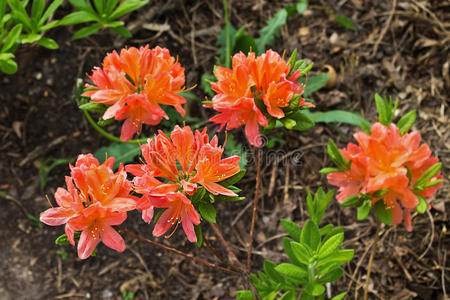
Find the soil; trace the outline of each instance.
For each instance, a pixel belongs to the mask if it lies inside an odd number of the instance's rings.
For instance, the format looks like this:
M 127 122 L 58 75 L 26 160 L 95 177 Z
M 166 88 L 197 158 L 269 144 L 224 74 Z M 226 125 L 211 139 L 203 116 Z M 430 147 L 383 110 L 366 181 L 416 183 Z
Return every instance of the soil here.
M 159 0 L 126 17 L 125 21 L 133 28 L 134 38 L 125 40 L 105 31 L 92 37 L 76 41 L 70 40 L 75 28 L 58 28 L 48 33 L 61 47 L 54 51 L 32 46 L 22 46 L 17 50 L 18 72 L 14 75 L 1 74 L 0 87 L 0 206 L 0 299 L 122 299 L 127 293 L 139 299 L 232 299 L 238 289 L 248 288 L 242 279 L 214 270 L 185 258 L 126 236 L 127 250 L 121 254 L 101 245 L 96 256 L 84 261 L 77 258 L 75 247 L 55 245 L 54 241 L 63 231 L 62 227 L 43 226 L 36 219 L 49 205 L 44 195 L 52 198 L 57 186 L 64 186 L 64 177 L 69 171 L 67 164 L 58 166 L 49 173 L 47 185 L 41 190 L 39 167 L 41 161 L 50 158 L 75 159 L 79 153 L 88 153 L 111 143 L 91 128 L 73 100 L 77 79 L 86 80 L 86 74 L 101 62 L 106 53 L 124 46 L 149 44 L 169 48 L 186 69 L 188 87 L 198 84 L 203 73 L 211 73 L 217 54 L 217 38 L 224 23 L 222 1 L 165 1 Z M 450 291 L 448 215 L 449 201 L 448 179 L 450 158 L 449 125 L 448 121 L 450 77 L 449 73 L 450 1 L 395 1 L 395 10 L 389 1 L 350 0 L 336 1 L 311 1 L 304 15 L 292 15 L 272 48 L 282 53 L 298 48 L 301 56 L 315 63 L 313 74 L 332 66 L 337 71 L 337 85 L 312 94 L 319 110 L 344 109 L 358 112 L 371 121 L 376 121 L 373 94 L 389 95 L 400 101 L 399 115 L 412 109 L 418 110 L 417 129 L 443 163 L 444 185 L 432 200 L 429 213 L 413 216 L 414 232 L 407 232 L 402 225 L 382 228 L 369 289 L 371 299 L 445 299 Z M 313 129 L 303 132 L 277 132 L 270 134 L 284 139 L 273 148 L 263 150 L 260 202 L 256 226 L 252 271 L 261 270 L 264 257 L 279 263 L 288 259 L 282 255 L 280 218 L 290 218 L 301 225 L 306 219 L 305 196 L 307 187 L 314 191 L 320 186 L 331 188 L 318 170 L 331 164 L 325 153 L 326 142 L 331 136 L 340 147 L 352 140 L 353 126 L 317 124 Z M 357 223 L 355 209 L 339 207 L 333 200 L 323 221 L 346 227 L 344 247 L 356 249 L 354 259 L 344 267 L 345 275 L 330 287 L 332 295 L 348 290 L 347 299 L 361 299 L 375 226 L 374 216 Z M 218 226 L 240 260 L 245 261 L 255 179 L 254 155 L 240 131 L 234 131 L 246 148 L 249 161 L 247 174 L 240 185 L 247 200 L 237 203 L 217 203 Z M 245 26 L 247 34 L 256 35 L 267 19 L 282 7 L 294 1 L 229 1 L 231 21 L 235 27 Z M 186 241 L 181 229 L 169 239 L 151 237 L 152 225 L 144 224 L 137 212 L 131 212 L 124 226 L 147 237 L 211 261 L 217 261 L 207 248 L 198 248 Z M 349 17 L 358 28 L 357 32 L 339 26 L 329 10 Z M 188 104 L 189 115 L 203 119 L 213 113 L 194 101 Z M 210 227 L 204 223 L 203 230 L 210 245 L 220 249 L 220 244 Z M 119 134 L 120 123 L 107 127 L 108 132 Z M 198 86 L 192 91 L 202 99 L 205 95 Z M 218 128 L 208 124 L 211 131 Z M 283 160 L 272 159 L 285 155 Z M 67 5 L 61 14 L 70 9 Z

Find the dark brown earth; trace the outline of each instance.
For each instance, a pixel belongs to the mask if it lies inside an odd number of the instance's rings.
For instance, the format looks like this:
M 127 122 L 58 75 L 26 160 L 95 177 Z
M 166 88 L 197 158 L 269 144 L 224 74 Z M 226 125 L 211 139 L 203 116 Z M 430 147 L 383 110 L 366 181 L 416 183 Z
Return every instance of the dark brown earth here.
M 224 23 L 222 1 L 155 1 L 128 17 L 127 22 L 135 27 L 134 39 L 123 40 L 108 32 L 78 41 L 71 41 L 72 28 L 59 28 L 48 33 L 60 44 L 60 49 L 53 51 L 31 46 L 23 46 L 16 52 L 20 70 L 13 76 L 2 74 L 0 82 L 0 206 L 0 299 L 121 299 L 124 291 L 132 291 L 136 299 L 233 299 L 237 289 L 244 289 L 243 280 L 208 268 L 177 255 L 126 237 L 127 249 L 122 255 L 104 246 L 99 247 L 97 256 L 84 261 L 78 259 L 74 247 L 54 245 L 54 239 L 64 232 L 62 228 L 43 226 L 25 215 L 37 216 L 49 206 L 44 195 L 52 195 L 58 186 L 63 186 L 67 165 L 58 166 L 50 173 L 47 186 L 40 191 L 39 162 L 47 158 L 76 158 L 77 154 L 93 152 L 109 142 L 90 127 L 72 99 L 78 77 L 85 80 L 92 67 L 100 64 L 105 53 L 126 45 L 144 45 L 168 47 L 173 55 L 178 55 L 187 73 L 187 86 L 198 84 L 203 73 L 211 73 L 215 60 L 218 34 Z M 314 74 L 329 64 L 337 71 L 337 86 L 313 94 L 318 110 L 343 109 L 359 112 L 371 121 L 377 120 L 372 96 L 377 92 L 400 99 L 399 115 L 412 109 L 418 109 L 418 120 L 415 127 L 443 163 L 444 186 L 433 198 L 430 213 L 413 217 L 414 232 L 408 233 L 403 226 L 382 227 L 370 287 L 370 299 L 444 299 L 450 293 L 448 216 L 449 200 L 448 178 L 450 157 L 449 124 L 448 120 L 450 77 L 449 73 L 450 1 L 397 1 L 394 11 L 390 1 L 353 0 L 336 2 L 329 1 L 311 1 L 306 14 L 292 16 L 276 41 L 275 50 L 289 53 L 296 47 L 303 57 L 315 62 Z M 324 177 L 317 172 L 320 168 L 331 165 L 324 153 L 326 142 L 331 136 L 341 147 L 351 140 L 354 127 L 318 124 L 311 130 L 304 132 L 273 133 L 283 137 L 286 143 L 264 151 L 260 208 L 256 225 L 253 266 L 255 271 L 261 267 L 264 258 L 279 262 L 287 260 L 282 254 L 280 218 L 289 218 L 301 224 L 307 218 L 305 210 L 305 190 L 327 185 Z M 375 222 L 372 216 L 362 222 L 356 222 L 356 210 L 349 208 L 340 208 L 333 200 L 324 220 L 346 228 L 345 248 L 355 248 L 354 260 L 345 266 L 345 276 L 330 287 L 333 294 L 348 290 L 347 299 L 361 299 Z M 255 184 L 255 166 L 250 162 L 247 175 L 240 185 L 247 200 L 237 203 L 218 203 L 218 226 L 241 260 L 245 260 L 251 212 L 250 206 Z M 273 13 L 294 1 L 229 1 L 231 20 L 235 27 L 246 26 L 246 33 L 255 35 Z M 186 242 L 181 230 L 168 240 L 151 237 L 152 226 L 144 224 L 137 213 L 132 212 L 123 227 L 213 262 L 215 257 L 205 248 L 199 249 Z M 326 11 L 330 9 L 351 18 L 359 32 L 344 30 Z M 191 101 L 189 114 L 203 119 L 212 112 Z M 221 247 L 211 229 L 206 223 L 203 228 L 210 245 Z M 286 154 L 285 159 L 278 162 L 272 158 L 275 150 L 279 156 Z M 107 130 L 118 135 L 119 125 L 113 124 Z M 193 91 L 201 98 L 205 95 L 199 87 Z M 250 150 L 247 158 L 254 161 Z

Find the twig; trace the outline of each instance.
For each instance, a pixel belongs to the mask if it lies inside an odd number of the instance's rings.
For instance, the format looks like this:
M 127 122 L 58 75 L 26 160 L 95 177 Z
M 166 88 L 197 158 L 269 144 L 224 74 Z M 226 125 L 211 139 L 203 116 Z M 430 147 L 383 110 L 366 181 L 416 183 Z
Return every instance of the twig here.
M 257 148 L 257 167 L 256 182 L 254 198 L 253 205 L 253 210 L 251 224 L 249 240 L 248 244 L 247 261 L 247 268 L 250 273 L 251 267 L 251 259 L 253 240 L 254 231 L 256 218 L 257 216 L 257 209 L 260 184 L 261 176 L 261 148 Z
M 379 238 L 379 234 L 381 226 L 381 222 L 377 220 L 377 227 L 372 246 L 371 245 L 372 249 L 371 254 L 369 259 L 367 272 L 365 286 L 364 291 L 364 295 L 363 299 L 366 300 L 368 299 L 368 290 L 370 278 L 372 267 L 374 257 L 377 247 L 378 240 Z
M 243 270 L 245 270 L 245 268 L 242 264 L 238 259 L 228 243 L 223 237 L 216 225 L 214 223 L 210 223 L 210 225 L 212 229 L 219 239 L 224 247 L 228 254 L 235 263 Z
M 427 243 L 427 247 L 425 251 L 419 256 L 417 260 L 422 260 L 423 258 L 431 248 L 433 242 L 435 229 L 434 220 L 429 210 L 427 210 L 427 213 L 430 221 L 431 227 L 431 234 L 429 243 Z
M 221 271 L 229 274 L 236 275 L 241 275 L 237 272 L 223 267 L 211 262 L 205 260 L 184 252 L 175 248 L 170 247 L 157 242 L 153 241 L 133 232 L 126 229 L 123 229 L 119 227 L 121 231 L 134 238 L 143 242 L 162 248 L 166 250 L 180 255 L 190 259 L 196 262 L 203 264 L 207 266 Z
M 231 66 L 231 47 L 230 32 L 230 28 L 228 12 L 228 7 L 227 0 L 223 0 L 224 17 L 225 21 L 225 26 L 226 46 L 226 54 L 225 52 L 226 57 L 225 66 L 226 68 L 230 68 Z
M 397 0 L 394 0 L 392 8 L 387 21 L 379 37 L 375 43 L 372 52 L 372 56 L 374 56 L 376 54 L 380 43 L 384 37 L 389 27 L 393 17 L 394 16 L 397 4 Z

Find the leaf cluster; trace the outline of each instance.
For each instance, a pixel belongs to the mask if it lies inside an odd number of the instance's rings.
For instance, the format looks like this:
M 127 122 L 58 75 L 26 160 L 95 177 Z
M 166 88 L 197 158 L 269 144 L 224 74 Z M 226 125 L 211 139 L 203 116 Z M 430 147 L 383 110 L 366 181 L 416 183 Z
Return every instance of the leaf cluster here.
M 124 22 L 119 20 L 118 19 L 127 14 L 140 8 L 148 3 L 148 0 L 126 0 L 122 1 L 116 0 L 68 0 L 76 10 L 62 19 L 60 24 L 66 26 L 75 25 L 85 23 L 89 23 L 90 25 L 85 26 L 77 31 L 72 38 L 77 39 L 86 37 L 95 33 L 104 28 L 108 28 L 117 34 L 126 37 L 131 37 L 131 34 L 128 29 L 124 26 Z
M 251 274 L 251 279 L 260 299 L 306 299 L 325 299 L 325 283 L 337 281 L 343 274 L 341 265 L 351 260 L 355 251 L 351 249 L 339 249 L 344 239 L 344 227 L 333 227 L 332 223 L 319 228 L 324 213 L 335 191 L 325 192 L 320 188 L 313 197 L 308 191 L 307 206 L 310 219 L 301 227 L 288 219 L 282 219 L 281 224 L 290 237 L 283 238 L 284 250 L 291 262 L 278 264 L 268 260 L 264 261 L 264 271 L 259 271 L 255 274 Z M 247 290 L 238 292 L 237 296 L 238 300 L 254 299 L 252 292 Z M 331 298 L 334 300 L 343 299 L 345 292 Z

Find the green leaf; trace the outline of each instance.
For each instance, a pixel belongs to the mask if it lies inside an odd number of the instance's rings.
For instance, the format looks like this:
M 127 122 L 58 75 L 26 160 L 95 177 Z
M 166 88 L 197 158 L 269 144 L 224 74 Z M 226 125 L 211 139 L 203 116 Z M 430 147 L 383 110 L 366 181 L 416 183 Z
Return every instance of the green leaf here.
M 296 9 L 298 14 L 301 15 L 305 12 L 308 6 L 308 4 L 307 0 L 299 0 L 297 4 L 296 5 Z
M 356 32 L 358 31 L 357 27 L 354 24 L 351 20 L 351 19 L 346 16 L 342 16 L 338 14 L 334 13 L 333 12 L 333 16 L 339 25 L 346 29 L 355 31 Z
M 200 223 L 199 225 L 194 225 L 195 235 L 196 233 L 197 241 L 195 243 L 197 247 L 201 247 L 203 242 L 203 238 L 202 231 Z
M 240 35 L 240 36 L 235 38 L 234 46 L 232 49 L 232 55 L 241 51 L 244 53 L 249 53 L 251 49 L 254 52 L 257 48 L 256 42 L 252 36 L 244 34 Z
M 317 281 L 320 283 L 333 282 L 341 278 L 343 274 L 343 270 L 341 268 L 337 268 L 326 274 Z
M 357 195 L 352 195 L 348 197 L 340 204 L 340 205 L 344 207 L 357 207 L 361 206 L 364 200 Z
M 127 0 L 129 1 L 124 1 L 114 10 L 112 14 L 108 16 L 108 20 L 114 20 L 128 13 L 138 9 L 146 4 L 150 1 L 146 0 Z
M 326 85 L 330 75 L 326 74 L 317 74 L 317 75 L 309 77 L 304 90 L 303 97 L 307 97 L 314 92 L 317 91 Z
M 273 45 L 274 41 L 275 41 L 275 37 L 279 35 L 280 29 L 286 23 L 288 14 L 286 10 L 282 9 L 275 14 L 272 18 L 267 21 L 267 25 L 260 30 L 260 37 L 256 39 L 256 43 L 258 52 L 259 55 L 265 52 L 265 47 L 268 45 Z
M 309 220 L 304 224 L 304 225 L 301 232 L 300 242 L 309 246 L 312 250 L 316 250 L 320 242 L 320 233 L 318 227 L 313 221 Z
M 230 177 L 222 181 L 218 182 L 221 185 L 225 187 L 227 187 L 233 185 L 238 182 L 245 176 L 246 172 L 246 170 L 244 169 L 242 170 Z
M 118 26 L 114 27 L 111 27 L 109 28 L 117 34 L 124 37 L 128 38 L 132 37 L 132 34 L 126 27 L 122 26 Z
M 32 3 L 31 15 L 32 23 L 34 23 L 36 26 L 44 10 L 45 4 L 45 0 L 33 0 Z
M 280 221 L 282 226 L 289 235 L 296 241 L 300 241 L 301 231 L 300 227 L 297 224 L 290 220 L 286 219 L 281 219 Z
M 294 120 L 296 123 L 292 128 L 292 129 L 300 131 L 308 130 L 309 129 L 315 125 L 314 121 L 306 114 L 300 111 L 297 111 L 297 112 L 289 116 L 289 118 Z
M 339 250 L 334 253 L 334 254 L 327 257 L 323 259 L 320 259 L 317 264 L 317 267 L 326 266 L 333 263 L 342 264 L 349 261 L 353 258 L 354 253 L 354 249 L 342 249 L 344 250 Z
M 291 264 L 287 263 L 283 263 L 275 267 L 275 270 L 280 273 L 284 275 L 287 279 L 291 279 L 295 281 L 304 281 L 308 276 L 308 272 L 298 266 Z
M 347 292 L 343 292 L 333 297 L 331 300 L 342 300 L 345 296 Z
M 325 290 L 325 287 L 322 285 L 318 283 L 316 283 L 312 282 L 314 283 L 309 283 L 306 287 L 305 291 L 309 294 L 313 296 L 318 296 L 323 294 Z
M 42 37 L 38 40 L 37 44 L 38 43 L 41 47 L 42 46 L 49 49 L 58 49 L 58 45 L 56 41 L 50 38 Z
M 384 201 L 381 199 L 374 204 L 374 211 L 377 218 L 383 223 L 387 225 L 392 225 L 392 209 L 390 209 L 386 208 Z
M 90 112 L 104 113 L 107 107 L 103 104 L 101 103 L 89 102 L 79 106 L 79 109 L 83 110 L 92 111 Z
M 13 15 L 24 25 L 24 29 L 28 31 L 32 31 L 32 28 L 31 21 L 22 3 L 18 0 L 8 0 L 8 3 L 11 9 Z
M 140 153 L 140 149 L 139 145 L 135 144 L 121 143 L 111 143 L 111 145 L 106 147 L 102 147 L 97 150 L 93 155 L 102 163 L 104 162 L 106 157 L 114 157 L 115 159 L 114 165 L 114 169 L 117 169 L 121 163 L 125 163 L 132 162 Z
M 418 197 L 419 203 L 415 208 L 418 213 L 423 214 L 428 208 L 428 204 L 424 198 L 424 197 L 418 194 L 416 194 L 417 199 Z
M 65 0 L 53 0 L 44 13 L 40 19 L 38 23 L 38 27 L 41 27 L 50 17 L 57 9 L 63 2 Z
M 333 228 L 333 225 L 331 224 L 327 224 L 327 225 L 321 228 L 320 229 L 319 231 L 321 236 L 328 234 Z
M 201 81 L 200 86 L 205 93 L 210 97 L 213 97 L 215 93 L 213 91 L 211 87 L 211 82 L 215 81 L 216 79 L 214 75 L 205 73 L 201 75 Z
M 205 220 L 212 223 L 216 223 L 216 216 L 217 212 L 213 205 L 211 203 L 205 202 L 201 202 L 199 205 L 199 209 L 200 213 Z
M 378 93 L 376 93 L 374 99 L 375 97 L 375 102 L 376 106 L 379 116 L 379 122 L 384 125 L 386 126 L 390 126 L 395 111 L 398 105 L 398 101 L 393 105 L 391 97 L 382 98 Z
M 48 176 L 51 171 L 56 167 L 63 164 L 68 164 L 72 161 L 69 159 L 53 159 L 49 158 L 40 162 L 39 168 L 40 184 L 40 189 L 43 190 L 47 183 Z
M 0 60 L 0 70 L 5 73 L 8 74 L 13 74 L 17 72 L 17 64 L 13 59 L 9 59 L 7 60 Z
M 442 183 L 443 181 L 443 179 L 435 179 L 437 180 L 431 181 L 429 182 L 424 185 L 423 184 L 423 189 L 431 187 Z
M 64 234 L 60 236 L 55 240 L 55 244 L 60 245 L 66 245 L 70 244 L 70 243 L 66 234 Z M 74 234 L 74 240 L 77 241 L 79 240 L 81 233 L 81 231 L 75 231 Z
M 59 20 L 56 20 L 52 21 L 45 25 L 40 27 L 39 30 L 39 32 L 44 32 L 56 27 L 60 25 Z
M 424 189 L 424 185 L 428 183 L 432 178 L 438 174 L 442 167 L 442 163 L 438 162 L 426 170 L 419 178 L 416 182 L 413 187 L 413 189 L 419 190 L 419 191 Z
M 275 269 L 276 265 L 275 263 L 269 260 L 265 260 L 263 264 L 264 271 L 270 278 L 276 282 L 283 282 L 284 280 L 283 276 L 278 273 Z
M 229 132 L 226 145 L 224 146 L 225 148 L 224 152 L 228 157 L 231 156 L 236 155 L 240 157 L 239 164 L 239 165 L 241 169 L 245 169 L 246 166 L 248 161 L 247 158 L 247 153 L 241 143 L 239 143 L 235 137 L 231 134 Z
M 85 37 L 93 34 L 100 30 L 103 26 L 102 24 L 95 24 L 83 28 L 79 30 L 73 35 L 73 40 L 83 38 Z
M 96 15 L 96 13 L 92 6 L 86 1 L 84 0 L 69 0 L 70 3 L 77 9 L 81 11 L 85 11 L 90 13 L 94 15 Z
M 38 41 L 42 38 L 42 35 L 40 34 L 34 33 L 31 33 L 27 34 L 23 34 L 21 37 L 21 42 L 22 44 L 27 43 L 34 43 Z
M 106 14 L 109 15 L 112 13 L 112 12 L 116 7 L 119 2 L 119 0 L 108 0 L 106 4 L 105 11 Z
M 325 112 L 316 111 L 312 112 L 306 111 L 305 112 L 314 122 L 319 123 L 341 123 L 353 125 L 362 127 L 365 126 L 370 128 L 370 123 L 364 118 L 357 113 L 340 110 L 333 110 Z
M 77 11 L 67 15 L 61 20 L 59 24 L 63 26 L 75 25 L 77 24 L 90 22 L 95 21 L 99 21 L 99 18 L 95 15 L 91 13 L 84 11 Z
M 297 265 L 301 264 L 301 263 L 297 258 L 292 248 L 291 244 L 292 240 L 290 238 L 286 237 L 284 237 L 282 242 L 284 250 L 287 255 L 292 262 Z
M 370 211 L 371 207 L 371 200 L 365 200 L 361 206 L 359 208 L 358 206 L 357 215 L 357 220 L 359 220 L 360 221 L 365 219 L 368 215 Z
M 322 168 L 319 172 L 320 174 L 324 174 L 326 175 L 332 173 L 341 172 L 341 170 L 337 168 L 325 167 L 327 168 Z
M 295 256 L 298 260 L 301 263 L 307 265 L 310 263 L 310 260 L 312 256 L 311 252 L 307 247 L 306 245 L 299 243 L 295 242 L 291 242 L 290 244 Z
M 397 126 L 401 135 L 407 133 L 414 124 L 416 120 L 416 110 L 412 110 L 406 114 L 398 121 Z
M 279 300 L 296 300 L 296 295 L 293 291 L 289 291 L 285 293 L 279 298 L 277 299 Z
M 238 292 L 237 290 L 236 296 L 238 300 L 254 300 L 254 298 L 252 292 L 249 290 L 239 290 Z
M 327 153 L 329 156 L 338 167 L 343 171 L 345 171 L 350 169 L 350 162 L 346 160 L 342 153 L 331 138 L 330 140 L 329 138 L 327 148 Z
M 2 48 L 0 52 L 2 53 L 6 52 L 11 49 L 12 46 L 17 42 L 22 30 L 22 24 L 16 24 L 11 30 L 6 38 Z
M 104 12 L 104 0 L 93 0 L 93 1 L 95 8 L 99 14 L 103 14 Z
M 334 235 L 323 243 L 320 247 L 318 252 L 318 256 L 320 259 L 328 256 L 332 254 L 339 248 L 342 243 L 344 238 L 344 234 L 343 233 L 339 233 L 339 234 Z

